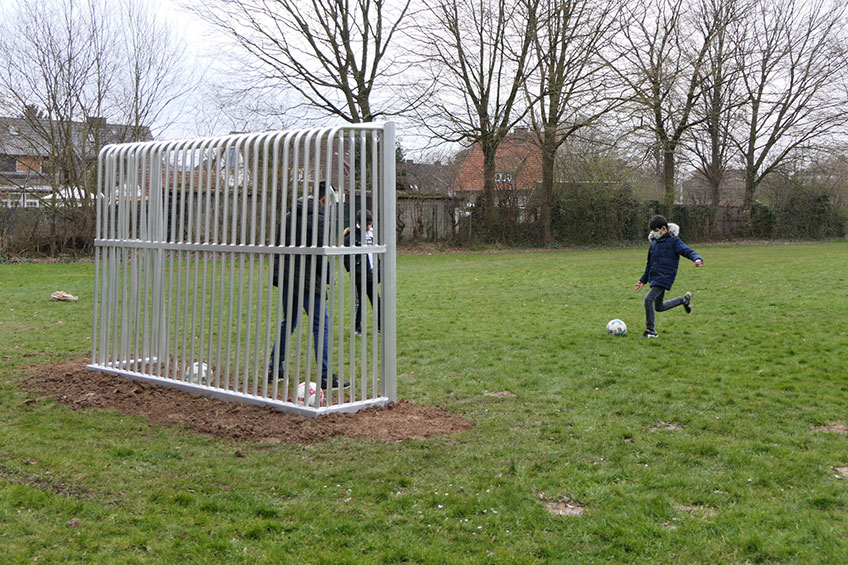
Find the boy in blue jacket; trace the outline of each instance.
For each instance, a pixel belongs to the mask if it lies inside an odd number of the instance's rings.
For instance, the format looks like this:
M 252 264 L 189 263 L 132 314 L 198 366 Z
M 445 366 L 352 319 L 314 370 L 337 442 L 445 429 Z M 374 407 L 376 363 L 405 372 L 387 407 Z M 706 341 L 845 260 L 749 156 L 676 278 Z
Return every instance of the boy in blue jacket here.
M 655 311 L 661 312 L 683 305 L 687 313 L 691 312 L 692 292 L 687 292 L 682 296 L 664 302 L 664 294 L 671 289 L 678 270 L 679 257 L 683 256 L 693 261 L 696 267 L 700 267 L 703 263 L 701 256 L 682 242 L 678 236 L 680 227 L 673 223 L 669 224 L 664 216 L 656 215 L 650 219 L 649 248 L 646 267 L 642 276 L 636 284 L 636 291 L 641 290 L 646 283 L 650 283 L 650 290 L 646 296 L 644 302 L 646 313 L 646 329 L 642 337 L 651 338 L 659 337 L 655 327 Z

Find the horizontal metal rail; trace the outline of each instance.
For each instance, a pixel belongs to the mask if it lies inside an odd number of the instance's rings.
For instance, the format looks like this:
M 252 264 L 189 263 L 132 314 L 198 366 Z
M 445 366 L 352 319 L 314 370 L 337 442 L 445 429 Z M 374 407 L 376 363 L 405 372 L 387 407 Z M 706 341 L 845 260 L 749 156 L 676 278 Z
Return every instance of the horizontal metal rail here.
M 289 247 L 265 245 L 225 244 L 201 243 L 176 243 L 152 241 L 106 239 L 94 240 L 95 247 L 130 248 L 143 249 L 158 249 L 176 251 L 207 252 L 225 252 L 284 255 L 313 255 L 336 256 L 351 255 L 349 247 Z M 368 253 L 382 254 L 386 252 L 386 245 L 368 246 Z

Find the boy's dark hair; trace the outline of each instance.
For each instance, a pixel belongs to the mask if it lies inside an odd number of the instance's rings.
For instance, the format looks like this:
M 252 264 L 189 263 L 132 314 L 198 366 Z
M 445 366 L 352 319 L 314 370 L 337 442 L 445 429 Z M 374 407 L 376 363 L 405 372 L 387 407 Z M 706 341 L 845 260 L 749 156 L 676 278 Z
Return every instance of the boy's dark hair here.
M 318 184 L 318 199 L 320 199 L 328 195 L 328 188 L 332 188 L 325 182 L 327 181 L 320 181 Z
M 654 215 L 650 220 L 649 224 L 649 228 L 652 230 L 663 227 L 668 227 L 668 223 L 666 218 L 661 215 Z

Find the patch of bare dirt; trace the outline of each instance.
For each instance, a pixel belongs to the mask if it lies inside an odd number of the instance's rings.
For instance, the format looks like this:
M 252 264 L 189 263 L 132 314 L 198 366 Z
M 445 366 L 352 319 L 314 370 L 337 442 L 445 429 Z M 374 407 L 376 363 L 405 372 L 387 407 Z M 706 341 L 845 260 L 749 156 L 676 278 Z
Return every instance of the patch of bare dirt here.
M 555 499 L 549 498 L 542 492 L 537 495 L 539 499 L 545 502 L 546 508 L 551 514 L 562 516 L 581 516 L 585 511 L 585 505 L 576 502 L 565 496 Z
M 472 423 L 454 416 L 441 407 L 417 405 L 404 400 L 381 407 L 372 407 L 353 414 L 332 414 L 311 418 L 279 412 L 270 408 L 230 403 L 150 384 L 132 381 L 121 377 L 87 369 L 85 360 L 47 365 L 32 366 L 27 369 L 28 377 L 22 383 L 23 388 L 42 397 L 52 398 L 75 409 L 110 409 L 142 417 L 153 423 L 185 426 L 194 431 L 230 439 L 268 443 L 309 443 L 340 436 L 372 439 L 388 443 L 460 432 L 475 427 Z M 31 404 L 36 399 L 28 399 L 24 403 Z
M 510 391 L 502 391 L 492 392 L 488 391 L 484 392 L 485 396 L 496 398 L 514 398 L 518 395 Z
M 820 432 L 843 434 L 848 433 L 848 427 L 841 423 L 831 423 L 826 425 L 815 427 L 814 430 Z
M 674 422 L 660 422 L 659 424 L 653 425 L 649 427 L 649 431 L 678 431 L 683 430 L 683 426 L 681 424 Z
M 679 504 L 675 504 L 674 509 L 679 512 L 694 514 L 701 517 L 710 518 L 717 516 L 717 511 L 715 508 L 706 506 L 694 506 Z

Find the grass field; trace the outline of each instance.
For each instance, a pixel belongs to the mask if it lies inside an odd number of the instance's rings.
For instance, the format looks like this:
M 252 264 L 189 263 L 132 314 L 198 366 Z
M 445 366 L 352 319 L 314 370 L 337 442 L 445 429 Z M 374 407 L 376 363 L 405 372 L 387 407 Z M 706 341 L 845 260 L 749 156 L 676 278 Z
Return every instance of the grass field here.
M 848 558 L 848 434 L 834 432 L 848 424 L 848 241 L 817 244 L 694 247 L 705 257 L 703 269 L 684 260 L 672 296 L 692 290 L 694 311 L 689 316 L 680 308 L 657 315 L 658 340 L 643 340 L 643 295 L 632 288 L 644 269 L 645 249 L 576 251 L 532 254 L 404 255 L 398 261 L 398 388 L 401 399 L 443 406 L 477 426 L 461 434 L 393 444 L 341 438 L 310 445 L 265 445 L 225 441 L 107 411 L 74 411 L 52 401 L 24 402 L 32 396 L 19 388 L 24 365 L 87 357 L 90 347 L 93 264 L 0 264 L 0 556 L 0 562 L 95 562 L 342 563 L 763 562 L 840 563 Z M 607 337 L 604 324 L 617 316 L 631 329 L 624 338 Z M 78 303 L 50 302 L 54 289 L 81 296 Z

